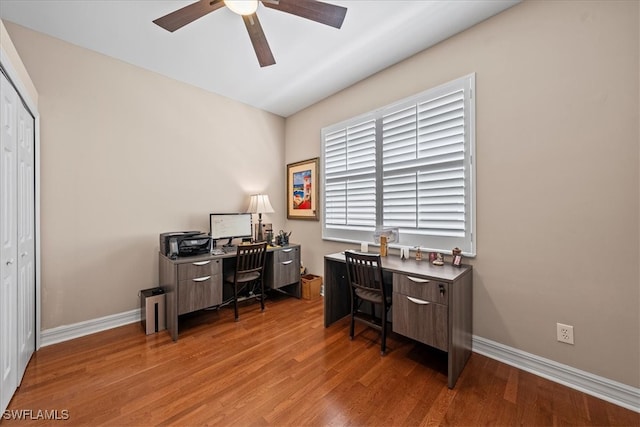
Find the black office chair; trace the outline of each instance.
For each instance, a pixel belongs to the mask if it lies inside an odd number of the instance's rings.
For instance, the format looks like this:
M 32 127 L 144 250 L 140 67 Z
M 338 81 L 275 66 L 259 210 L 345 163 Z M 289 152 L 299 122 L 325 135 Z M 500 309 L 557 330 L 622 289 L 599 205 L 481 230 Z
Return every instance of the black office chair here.
M 387 296 L 387 291 L 383 279 L 380 255 L 364 254 L 345 250 L 345 256 L 348 280 L 351 288 L 351 312 L 350 339 L 354 338 L 355 320 L 381 331 L 381 354 L 384 355 L 386 351 L 386 325 L 388 312 L 391 306 L 391 296 Z M 361 305 L 367 301 L 372 306 L 369 314 L 361 310 Z M 376 306 L 380 307 L 381 318 L 376 318 L 375 311 Z
M 225 282 L 229 283 L 233 286 L 234 312 L 236 322 L 239 318 L 238 311 L 238 296 L 241 291 L 245 289 L 250 290 L 252 294 L 255 287 L 259 282 L 260 292 L 261 311 L 264 311 L 264 305 L 265 295 L 263 275 L 266 258 L 266 252 L 267 242 L 262 242 L 253 244 L 242 244 L 237 246 L 236 265 L 235 271 L 225 276 Z M 248 285 L 252 285 L 251 290 Z M 258 295 L 251 295 L 256 297 Z

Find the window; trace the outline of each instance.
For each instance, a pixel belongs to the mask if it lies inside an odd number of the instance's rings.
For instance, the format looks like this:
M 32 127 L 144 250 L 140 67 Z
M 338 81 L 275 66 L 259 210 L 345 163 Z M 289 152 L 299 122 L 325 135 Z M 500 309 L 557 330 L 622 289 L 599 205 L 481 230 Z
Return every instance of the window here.
M 424 249 L 446 252 L 457 246 L 468 256 L 475 255 L 475 180 L 474 176 L 475 122 L 475 74 L 467 76 L 358 117 L 322 129 L 323 191 L 323 239 L 353 242 L 372 241 L 375 229 L 395 227 L 400 229 L 400 246 L 419 246 Z

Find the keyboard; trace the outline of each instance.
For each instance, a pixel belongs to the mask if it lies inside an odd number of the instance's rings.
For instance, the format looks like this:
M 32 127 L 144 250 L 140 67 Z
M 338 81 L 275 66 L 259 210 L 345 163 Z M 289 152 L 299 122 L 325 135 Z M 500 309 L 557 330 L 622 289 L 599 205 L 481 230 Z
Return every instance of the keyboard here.
M 214 255 L 223 255 L 231 253 L 231 254 L 235 254 L 237 252 L 237 248 L 236 246 L 233 246 L 229 247 L 223 247 L 219 248 L 219 247 L 212 249 L 211 254 Z

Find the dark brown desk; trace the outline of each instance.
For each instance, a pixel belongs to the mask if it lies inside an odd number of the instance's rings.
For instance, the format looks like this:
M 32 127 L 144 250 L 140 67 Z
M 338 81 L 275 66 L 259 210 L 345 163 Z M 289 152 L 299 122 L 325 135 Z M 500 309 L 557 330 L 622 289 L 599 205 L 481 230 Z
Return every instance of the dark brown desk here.
M 448 387 L 453 388 L 471 353 L 472 331 L 472 266 L 454 267 L 450 265 L 435 266 L 426 261 L 402 260 L 397 256 L 382 257 L 383 274 L 393 285 L 392 324 L 395 332 L 447 352 L 448 358 Z M 324 319 L 325 327 L 350 314 L 350 301 L 349 286 L 347 280 L 344 253 L 337 253 L 324 256 Z
M 235 266 L 236 252 L 217 255 L 209 254 L 199 256 L 171 259 L 159 253 L 159 281 L 166 294 L 166 326 L 175 342 L 178 338 L 178 321 L 180 315 L 211 307 L 220 306 L 223 302 L 223 277 L 225 271 L 231 271 Z M 300 299 L 301 294 L 300 277 L 300 245 L 296 244 L 280 247 L 268 247 L 264 274 L 265 288 L 281 290 Z

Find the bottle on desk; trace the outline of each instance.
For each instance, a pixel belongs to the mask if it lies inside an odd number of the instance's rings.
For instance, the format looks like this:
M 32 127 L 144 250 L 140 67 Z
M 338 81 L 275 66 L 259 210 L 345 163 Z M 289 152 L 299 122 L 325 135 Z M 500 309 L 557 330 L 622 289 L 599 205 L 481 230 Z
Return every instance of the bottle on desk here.
M 422 260 L 422 252 L 420 246 L 417 246 L 416 249 L 416 253 L 415 257 L 416 261 L 418 261 Z

